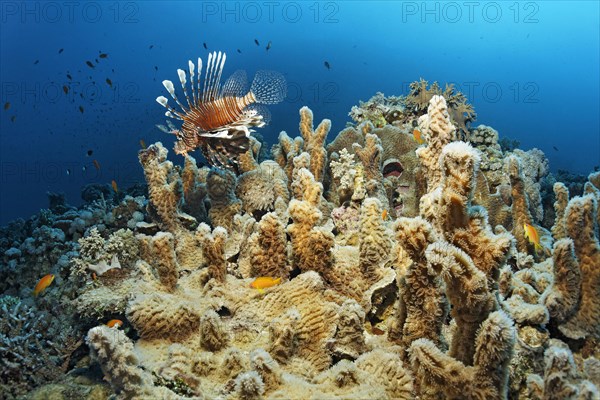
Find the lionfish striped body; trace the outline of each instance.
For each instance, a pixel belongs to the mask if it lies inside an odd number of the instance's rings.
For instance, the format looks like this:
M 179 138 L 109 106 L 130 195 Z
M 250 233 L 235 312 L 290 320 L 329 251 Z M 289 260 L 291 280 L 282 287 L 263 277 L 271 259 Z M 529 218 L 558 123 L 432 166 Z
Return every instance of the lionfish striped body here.
M 191 87 L 191 96 L 186 87 L 187 83 L 186 74 L 181 68 L 177 70 L 187 104 L 187 108 L 180 101 L 175 93 L 173 83 L 168 80 L 163 81 L 164 86 L 180 108 L 181 112 L 172 108 L 164 96 L 160 96 L 155 100 L 167 109 L 166 116 L 183 121 L 181 128 L 177 129 L 168 121 L 169 128 L 159 126 L 162 130 L 176 135 L 177 139 L 174 150 L 178 154 L 185 154 L 199 147 L 208 162 L 212 165 L 226 168 L 235 169 L 238 156 L 248 150 L 250 143 L 249 137 L 253 127 L 261 127 L 268 123 L 270 115 L 264 104 L 275 104 L 283 100 L 286 94 L 286 82 L 281 74 L 271 71 L 257 71 L 249 91 L 246 89 L 247 83 L 245 71 L 237 71 L 221 86 L 220 81 L 226 57 L 225 53 L 209 53 L 202 89 L 201 82 L 202 60 L 198 58 L 196 87 L 194 79 L 196 67 L 192 61 L 188 62 Z

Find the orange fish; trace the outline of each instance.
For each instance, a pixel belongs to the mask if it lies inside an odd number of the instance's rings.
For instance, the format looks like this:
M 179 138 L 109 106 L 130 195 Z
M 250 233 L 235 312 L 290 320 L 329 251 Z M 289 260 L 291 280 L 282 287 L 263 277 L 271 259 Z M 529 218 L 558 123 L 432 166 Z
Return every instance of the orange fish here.
M 121 320 L 117 319 L 112 319 L 106 323 L 107 326 L 111 328 L 116 327 L 121 327 L 123 326 L 123 322 Z
M 388 214 L 387 210 L 385 208 L 382 213 L 382 218 L 383 220 L 387 220 Z
M 416 142 L 420 145 L 425 143 L 425 141 L 422 137 L 421 135 L 421 131 L 417 129 L 414 129 L 413 132 L 413 136 Z
M 142 139 L 140 139 L 139 143 L 142 149 L 146 149 L 147 147 L 145 141 Z
M 56 275 L 52 274 L 48 274 L 39 280 L 39 281 L 36 285 L 33 292 L 34 296 L 36 296 L 45 290 L 53 281 Z
M 95 272 L 94 273 L 93 271 L 91 276 L 94 281 L 98 280 L 97 279 L 97 276 Z
M 115 180 L 112 180 L 111 184 L 113 189 L 117 195 L 119 193 L 117 184 Z
M 261 293 L 262 293 L 264 288 L 265 289 L 274 286 L 280 283 L 281 282 L 281 278 L 265 277 L 257 277 L 250 285 L 250 287 L 257 289 Z
M 536 253 L 542 250 L 542 245 L 541 247 L 539 235 L 537 229 L 533 226 L 529 224 L 525 223 L 523 227 L 525 232 L 525 236 L 529 241 L 530 243 L 534 245 L 534 249 Z
M 100 166 L 99 162 L 95 159 L 94 158 L 93 163 L 94 165 L 97 170 L 100 170 Z

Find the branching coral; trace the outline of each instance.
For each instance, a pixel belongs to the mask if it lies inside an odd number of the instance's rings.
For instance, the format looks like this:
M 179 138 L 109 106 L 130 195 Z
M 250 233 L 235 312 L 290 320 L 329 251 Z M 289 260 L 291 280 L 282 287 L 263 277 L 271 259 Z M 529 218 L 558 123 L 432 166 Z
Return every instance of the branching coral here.
M 573 239 L 574 250 L 581 273 L 581 297 L 579 306 L 574 315 L 559 327 L 566 336 L 575 339 L 583 338 L 587 336 L 600 337 L 600 268 L 600 245 L 597 234 L 598 230 L 596 221 L 597 201 L 593 195 L 587 195 L 583 197 L 576 197 L 570 200 L 566 210 L 566 229 L 569 237 Z
M 390 339 L 403 345 L 404 349 L 408 349 L 409 345 L 418 338 L 427 338 L 438 346 L 442 344 L 442 324 L 448 312 L 447 302 L 443 292 L 442 285 L 437 273 L 429 266 L 425 253 L 428 246 L 438 240 L 430 224 L 420 217 L 412 219 L 406 218 L 399 218 L 395 224 L 396 240 L 398 244 L 395 250 L 397 253 L 396 268 L 398 272 L 399 300 L 395 317 L 391 320 L 389 334 Z M 408 259 L 410 264 L 405 267 L 401 263 Z
M 258 167 L 241 175 L 237 178 L 236 193 L 237 197 L 242 201 L 243 209 L 246 213 L 254 214 L 258 214 L 274 210 L 275 200 L 280 196 L 287 204 L 289 197 L 287 177 L 281 167 L 273 161 L 268 160 L 256 166 Z
M 163 387 L 154 387 L 151 375 L 138 366 L 139 362 L 133 351 L 133 344 L 121 330 L 113 329 L 106 326 L 99 326 L 89 330 L 86 340 L 91 350 L 92 357 L 99 362 L 112 387 L 121 399 L 140 399 L 156 397 L 167 399 L 174 399 L 178 397 L 174 393 Z
M 453 84 L 446 84 L 444 91 L 435 81 L 430 87 L 427 81 L 421 79 L 410 84 L 411 91 L 407 96 L 405 102 L 407 108 L 418 112 L 426 109 L 430 103 L 431 99 L 437 96 L 443 96 L 448 104 L 448 111 L 454 125 L 456 125 L 462 135 L 466 135 L 468 132 L 467 124 L 475 120 L 476 116 L 475 112 L 472 106 L 466 102 L 466 98 L 461 92 L 455 91 Z
M 303 168 L 298 171 L 298 184 L 303 188 L 302 200 L 292 199 L 289 204 L 288 211 L 293 221 L 287 228 L 288 233 L 290 234 L 293 252 L 294 265 L 304 271 L 313 270 L 325 274 L 330 267 L 333 261 L 331 250 L 334 244 L 334 237 L 330 228 L 316 225 L 322 219 L 322 214 L 317 207 L 321 198 L 322 185 L 315 181 L 311 173 L 307 169 Z
M 367 281 L 373 283 L 378 280 L 383 263 L 388 260 L 392 244 L 390 237 L 390 233 L 386 228 L 385 223 L 382 217 L 383 212 L 380 201 L 374 198 L 369 198 L 364 200 L 362 207 L 360 225 L 359 246 L 360 254 L 359 259 L 360 267 Z
M 225 243 L 227 239 L 227 230 L 220 226 L 216 227 L 211 234 L 209 226 L 204 226 L 206 233 L 201 241 L 203 250 L 207 263 L 208 273 L 210 277 L 222 283 L 225 281 L 227 272 L 227 262 L 225 258 Z
M 443 147 L 452 140 L 455 129 L 450 120 L 448 113 L 446 101 L 442 96 L 432 96 L 427 113 L 419 119 L 419 127 L 427 142 L 427 146 L 421 147 L 415 151 L 421 162 L 421 165 L 427 178 L 427 191 L 430 193 L 438 187 L 442 181 L 442 170 L 439 161 Z
M 352 145 L 355 152 L 362 164 L 366 192 L 369 197 L 375 197 L 379 199 L 384 209 L 389 209 L 388 198 L 383 183 L 382 160 L 382 149 L 380 140 L 375 134 L 367 134 L 364 147 L 357 144 Z
M 179 219 L 181 217 L 179 208 L 183 197 L 183 186 L 179 176 L 174 169 L 172 162 L 167 160 L 168 150 L 162 146 L 162 143 L 158 142 L 145 149 L 140 151 L 138 155 L 139 160 L 143 167 L 149 191 L 151 211 L 155 212 L 161 225 L 169 232 L 175 232 L 183 227 Z
M 430 244 L 426 251 L 426 257 L 432 269 L 442 277 L 446 284 L 446 294 L 452 305 L 451 314 L 456 322 L 456 328 L 450 345 L 449 356 L 453 357 L 467 365 L 472 365 L 474 354 L 476 353 L 475 338 L 481 324 L 491 312 L 497 309 L 498 305 L 495 297 L 488 287 L 485 274 L 477 269 L 468 255 L 453 245 L 439 243 Z
M 249 243 L 252 260 L 251 275 L 257 276 L 279 277 L 285 279 L 289 276 L 289 267 L 287 257 L 287 240 L 284 226 L 274 213 L 269 213 L 264 215 L 258 224 L 258 231 L 253 234 L 249 239 Z
M 232 225 L 234 216 L 239 213 L 242 207 L 242 203 L 235 195 L 236 178 L 234 174 L 226 170 L 216 169 L 211 169 L 207 178 L 207 184 L 208 196 L 211 206 L 209 212 L 210 220 L 213 226 L 220 226 L 230 230 Z
M 433 343 L 426 339 L 419 339 L 413 342 L 410 349 L 412 366 L 420 389 L 427 397 L 434 396 L 441 396 L 447 399 L 507 399 L 508 364 L 511 358 L 515 337 L 515 332 L 512 320 L 503 311 L 497 311 L 490 314 L 477 331 L 476 340 L 472 345 L 475 350 L 472 366 L 466 365 L 462 362 L 440 351 Z
M 307 106 L 300 108 L 300 132 L 304 140 L 304 150 L 310 154 L 310 170 L 316 181 L 323 182 L 325 171 L 327 164 L 327 153 L 324 147 L 326 137 L 331 127 L 331 121 L 327 119 L 323 120 L 315 130 L 313 127 L 313 113 Z
M 35 387 L 55 378 L 64 372 L 60 367 L 60 342 L 55 338 L 48 337 L 48 315 L 25 305 L 15 297 L 3 296 L 0 300 L 0 393 L 7 398 L 19 397 Z
M 529 375 L 527 381 L 529 392 L 527 396 L 533 400 L 596 399 L 600 397 L 600 391 L 591 381 L 583 380 L 579 377 L 573 355 L 567 346 L 560 341 L 554 340 L 552 345 L 547 348 L 544 355 L 545 366 L 543 378 L 535 374 Z

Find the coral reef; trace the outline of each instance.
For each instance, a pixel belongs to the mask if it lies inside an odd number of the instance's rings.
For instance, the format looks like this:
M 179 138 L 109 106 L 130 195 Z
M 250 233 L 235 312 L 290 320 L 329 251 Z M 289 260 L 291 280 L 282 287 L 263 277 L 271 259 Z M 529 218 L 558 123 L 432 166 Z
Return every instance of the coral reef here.
M 264 143 L 253 135 L 234 172 L 200 166 L 190 154 L 172 163 L 160 142 L 138 152 L 149 191 L 137 188 L 117 196 L 99 186 L 84 189 L 89 201 L 79 208 L 69 206 L 61 195 L 50 195 L 50 209 L 0 230 L 0 287 L 6 292 L 0 300 L 0 389 L 10 398 L 18 397 L 51 380 L 55 384 L 36 389 L 32 396 L 50 397 L 67 387 L 81 399 L 85 390 L 73 385 L 87 383 L 98 393 L 124 399 L 174 398 L 271 399 L 337 398 L 420 399 L 597 398 L 600 378 L 600 288 L 599 273 L 600 173 L 592 174 L 577 187 L 553 181 L 543 152 L 503 148 L 498 132 L 489 126 L 468 127 L 476 115 L 464 96 L 453 89 L 421 81 L 412 84 L 408 96 L 386 97 L 381 93 L 350 111 L 357 125 L 348 126 L 326 145 L 332 122 L 324 120 L 315 128 L 311 109 L 300 109 L 299 133 L 295 138 L 282 131 L 268 161 Z M 32 289 L 43 275 L 55 274 L 55 283 L 34 298 Z M 525 237 L 525 223 L 538 229 L 542 250 Z M 553 185 L 555 199 L 547 197 Z

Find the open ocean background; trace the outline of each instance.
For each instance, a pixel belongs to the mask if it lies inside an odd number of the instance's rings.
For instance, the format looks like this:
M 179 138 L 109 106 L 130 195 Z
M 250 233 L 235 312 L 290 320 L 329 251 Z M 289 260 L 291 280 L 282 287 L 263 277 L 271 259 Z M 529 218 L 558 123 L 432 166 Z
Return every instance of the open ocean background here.
M 19 217 L 25 218 L 48 206 L 46 192 L 63 192 L 69 204 L 80 205 L 80 190 L 85 184 L 117 182 L 122 189 L 144 179 L 137 158 L 140 138 L 148 144 L 161 140 L 170 150 L 174 139 L 154 127 L 165 122 L 164 109 L 154 101 L 157 96 L 167 94 L 160 81 L 168 79 L 178 83 L 176 68 L 187 69 L 187 60 L 206 59 L 209 50 L 227 52 L 224 78 L 238 69 L 246 69 L 250 80 L 258 68 L 281 71 L 288 79 L 288 98 L 282 104 L 271 106 L 272 123 L 259 131 L 271 146 L 282 129 L 294 137 L 298 132 L 299 108 L 307 104 L 315 113 L 315 123 L 326 117 L 333 121 L 329 141 L 345 126 L 351 107 L 381 91 L 387 95 L 407 94 L 409 83 L 423 77 L 430 82 L 455 83 L 473 105 L 479 117 L 473 125 L 487 124 L 499 131 L 500 136 L 518 140 L 522 149 L 539 148 L 549 157 L 552 171 L 563 169 L 586 175 L 600 164 L 599 67 L 600 10 L 598 1 L 452 2 L 337 1 L 318 2 L 256 1 L 238 2 L 27 2 L 1 1 L 0 28 L 0 225 Z M 181 164 L 181 158 L 170 152 L 170 159 Z

